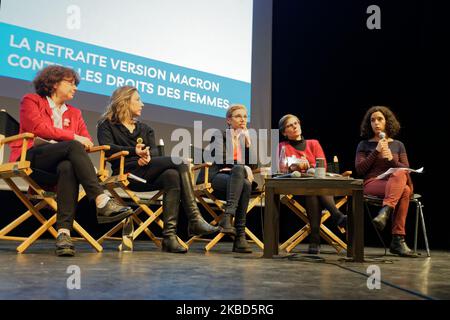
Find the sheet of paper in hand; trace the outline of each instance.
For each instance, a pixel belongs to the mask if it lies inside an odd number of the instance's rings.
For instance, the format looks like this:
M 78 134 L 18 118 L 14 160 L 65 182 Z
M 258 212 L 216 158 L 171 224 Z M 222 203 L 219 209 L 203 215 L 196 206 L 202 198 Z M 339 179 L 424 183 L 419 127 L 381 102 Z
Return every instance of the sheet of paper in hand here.
M 131 173 L 127 173 L 128 178 L 130 178 L 131 179 L 145 184 L 146 182 L 147 184 L 147 180 L 144 179 Z
M 422 167 L 416 170 L 409 168 L 391 168 L 389 169 L 385 172 L 376 177 L 376 179 L 383 179 L 387 177 L 395 172 L 399 170 L 404 170 L 409 172 L 422 173 L 424 168 Z

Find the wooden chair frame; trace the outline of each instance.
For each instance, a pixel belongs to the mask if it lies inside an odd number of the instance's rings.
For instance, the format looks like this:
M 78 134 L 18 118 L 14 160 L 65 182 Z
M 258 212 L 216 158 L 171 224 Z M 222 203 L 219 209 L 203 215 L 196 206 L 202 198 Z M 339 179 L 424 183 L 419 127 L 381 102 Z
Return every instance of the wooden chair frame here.
M 134 191 L 129 188 L 129 174 L 124 172 L 124 165 L 125 157 L 130 153 L 127 151 L 120 151 L 107 158 L 102 159 L 103 164 L 99 173 L 101 182 L 116 200 L 124 205 L 128 205 L 119 195 L 116 189 L 120 189 L 127 194 L 136 208 L 130 217 L 121 221 L 97 240 L 100 243 L 107 239 L 114 240 L 121 240 L 122 242 L 119 246 L 119 250 L 132 250 L 134 240 L 143 232 L 154 242 L 157 247 L 161 248 L 161 241 L 152 232 L 149 228 L 150 224 L 154 222 L 163 230 L 164 224 L 160 217 L 163 212 L 162 199 L 163 192 L 159 191 L 148 201 L 141 201 Z M 118 159 L 120 162 L 118 175 L 111 176 L 106 168 L 106 163 Z M 147 204 L 155 204 L 160 206 L 155 212 Z M 147 216 L 144 222 L 139 216 L 143 211 Z M 122 237 L 115 237 L 113 236 L 122 229 Z M 188 248 L 186 243 L 177 237 L 181 245 Z M 134 222 L 138 225 L 138 229 L 134 229 Z
M 211 215 L 213 219 L 210 223 L 212 225 L 217 225 L 221 218 L 220 216 L 224 213 L 226 201 L 220 200 L 213 195 L 213 190 L 211 182 L 209 180 L 209 169 L 213 164 L 211 162 L 191 166 L 191 177 L 194 182 L 195 172 L 204 169 L 204 181 L 200 184 L 194 184 L 194 192 L 197 199 L 200 203 L 207 211 Z M 261 189 L 254 192 L 252 194 L 246 214 L 248 215 L 254 207 L 260 203 L 261 205 L 265 195 L 264 190 L 264 184 Z M 264 249 L 264 244 L 247 226 L 245 229 L 245 233 L 259 248 Z M 213 239 L 209 241 L 204 248 L 207 251 L 211 250 L 226 234 L 219 232 Z M 202 240 L 201 236 L 193 236 L 186 242 L 189 246 L 195 241 Z M 255 174 L 260 174 L 264 172 L 259 168 L 252 171 Z
M 308 215 L 304 207 L 294 199 L 292 195 L 285 195 L 281 197 L 280 202 L 287 206 L 292 211 L 306 224 L 298 231 L 282 244 L 280 246 L 280 250 L 285 250 L 289 253 L 308 236 L 311 232 Z M 347 244 L 343 241 L 327 227 L 323 224 L 332 216 L 328 210 L 323 210 L 322 213 L 320 228 L 320 236 L 328 243 L 335 248 L 336 251 L 347 250 Z M 339 208 L 346 204 L 348 200 L 347 195 L 336 202 L 336 207 Z M 346 229 L 339 228 L 342 233 L 344 233 Z
M 284 195 L 279 201 L 284 204 L 300 218 L 306 224 L 302 228 L 282 244 L 280 246 L 280 250 L 285 250 L 289 253 L 308 236 L 311 232 L 309 221 L 307 214 L 306 209 L 295 200 L 292 195 Z M 323 223 L 332 216 L 328 210 L 323 210 L 322 213 L 320 227 L 320 236 L 335 249 L 338 253 L 343 250 L 347 250 L 347 244 L 328 228 Z M 336 206 L 338 209 L 348 202 L 348 197 L 346 196 L 337 201 Z M 341 176 L 348 177 L 352 175 L 352 171 L 344 171 Z M 338 228 L 341 233 L 345 233 L 345 228 Z
M 30 162 L 26 160 L 28 142 L 36 137 L 30 133 L 23 133 L 6 137 L 0 134 L 0 161 L 0 176 L 28 210 L 0 230 L 0 240 L 23 241 L 17 248 L 17 252 L 22 253 L 38 239 L 41 235 L 48 230 L 53 237 L 57 238 L 57 232 L 53 226 L 56 222 L 56 215 L 57 209 L 56 194 L 45 190 L 29 176 L 33 173 Z M 33 215 L 42 225 L 28 237 L 14 236 L 8 234 Z M 21 154 L 19 160 L 15 162 L 3 163 L 3 151 L 5 144 L 22 139 L 22 145 Z M 87 241 L 97 252 L 101 252 L 104 248 L 74 219 L 73 228 L 82 238 L 72 238 L 76 240 L 83 239 Z M 37 194 L 33 196 L 28 196 L 23 193 L 13 178 L 19 178 L 26 182 L 29 187 Z M 55 213 L 47 220 L 39 211 L 47 206 Z M 105 146 L 95 146 L 86 151 L 91 152 L 99 152 L 103 155 L 105 150 L 110 148 Z M 1 114 L 4 121 L 14 121 L 18 128 L 18 123 L 2 109 Z M 85 190 L 80 190 L 78 198 L 78 202 L 86 195 Z M 33 199 L 39 201 L 35 204 L 31 203 Z

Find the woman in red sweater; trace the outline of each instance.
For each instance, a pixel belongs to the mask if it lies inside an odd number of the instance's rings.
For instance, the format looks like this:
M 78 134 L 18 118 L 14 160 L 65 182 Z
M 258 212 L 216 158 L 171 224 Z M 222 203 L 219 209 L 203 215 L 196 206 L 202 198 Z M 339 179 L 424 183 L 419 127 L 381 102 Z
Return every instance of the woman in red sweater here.
M 287 114 L 280 119 L 279 124 L 280 133 L 287 139 L 279 144 L 279 151 L 284 150 L 285 156 L 291 171 L 296 170 L 305 171 L 310 168 L 315 168 L 316 158 L 321 158 L 325 159 L 325 155 L 321 146 L 318 140 L 309 139 L 305 140 L 302 135 L 302 131 L 299 118 L 291 114 Z M 306 196 L 306 209 L 310 218 L 310 224 L 311 228 L 310 241 L 308 252 L 311 254 L 316 254 L 320 252 L 319 248 L 320 240 L 320 224 L 322 207 L 330 211 L 332 224 L 341 227 L 346 227 L 347 217 L 336 207 L 333 196 Z
M 356 153 L 355 165 L 357 173 L 364 178 L 364 193 L 383 198 L 383 206 L 373 221 L 378 230 L 383 230 L 389 218 L 393 215 L 392 228 L 392 241 L 390 247 L 390 253 L 412 258 L 417 256 L 407 245 L 404 239 L 405 235 L 405 224 L 411 195 L 413 194 L 410 176 L 406 170 L 399 170 L 381 180 L 376 177 L 391 168 L 408 168 L 409 164 L 406 150 L 402 142 L 392 139 L 399 133 L 400 125 L 392 111 L 388 108 L 383 106 L 374 106 L 367 111 L 361 123 L 361 136 L 365 139 L 359 143 Z

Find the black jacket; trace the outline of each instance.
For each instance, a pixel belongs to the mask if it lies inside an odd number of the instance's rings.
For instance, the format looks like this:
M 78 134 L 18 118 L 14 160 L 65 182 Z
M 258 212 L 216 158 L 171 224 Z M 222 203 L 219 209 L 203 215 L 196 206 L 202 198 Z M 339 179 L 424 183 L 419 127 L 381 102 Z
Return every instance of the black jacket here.
M 227 131 L 222 131 L 220 135 L 222 137 L 221 141 L 216 142 L 216 135 L 211 138 L 210 144 L 216 147 L 211 153 L 212 156 L 217 158 L 222 159 L 222 163 L 218 163 L 214 162 L 212 166 L 209 170 L 209 179 L 212 180 L 215 175 L 220 172 L 220 170 L 227 167 L 231 168 L 235 164 L 232 158 L 233 156 L 233 150 L 226 150 L 227 146 L 226 142 L 227 140 Z M 250 157 L 250 148 L 244 147 L 244 159 L 245 165 L 249 166 L 252 169 L 256 169 L 258 165 L 249 163 Z M 201 170 L 197 178 L 197 183 L 203 183 L 204 179 L 204 170 Z M 231 143 L 229 147 L 233 148 L 232 147 Z M 218 151 L 221 154 L 217 154 Z M 228 155 L 229 159 L 226 159 Z M 243 141 L 240 142 L 243 143 Z
M 126 171 L 132 170 L 138 166 L 137 162 L 139 158 L 135 152 L 135 148 L 138 138 L 142 138 L 145 145 L 150 147 L 150 153 L 152 157 L 159 156 L 159 153 L 155 141 L 154 129 L 144 123 L 137 121 L 135 129 L 132 134 L 124 125 L 113 123 L 106 119 L 99 121 L 97 129 L 97 137 L 100 145 L 108 145 L 112 148 L 106 152 L 107 157 L 119 151 L 128 151 L 129 155 L 125 159 L 125 167 Z M 115 173 L 118 171 L 120 163 L 118 159 L 111 162 L 112 169 Z

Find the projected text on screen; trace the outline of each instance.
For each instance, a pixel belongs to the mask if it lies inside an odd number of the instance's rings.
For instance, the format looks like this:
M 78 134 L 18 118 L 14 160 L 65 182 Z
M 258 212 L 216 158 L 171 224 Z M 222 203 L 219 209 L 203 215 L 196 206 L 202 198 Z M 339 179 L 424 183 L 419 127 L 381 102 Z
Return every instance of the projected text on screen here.
M 128 38 L 130 46 L 120 40 L 111 40 L 111 35 L 103 29 L 105 35 L 93 25 L 89 28 L 89 33 L 71 35 L 68 31 L 49 32 L 48 20 L 42 19 L 42 23 L 28 21 L 18 25 L 16 20 L 8 16 L 8 8 L 28 3 L 27 10 L 33 10 L 34 2 L 16 0 L 3 3 L 0 15 L 0 76 L 25 80 L 32 80 L 38 70 L 50 64 L 59 64 L 71 67 L 78 71 L 82 80 L 79 86 L 79 90 L 108 96 L 116 88 L 123 85 L 132 85 L 138 89 L 144 102 L 151 104 L 214 116 L 223 117 L 230 104 L 241 103 L 251 108 L 251 57 L 251 42 L 244 46 L 240 45 L 242 39 L 235 42 L 235 38 L 214 39 L 211 44 L 220 53 L 206 61 L 207 54 L 199 53 L 203 58 L 189 56 L 196 53 L 197 47 L 188 50 L 189 46 L 181 39 L 175 39 L 169 44 L 166 39 L 160 46 L 168 45 L 171 52 L 176 51 L 178 45 L 180 52 L 169 54 L 165 57 L 158 45 L 154 43 L 149 47 L 141 41 L 145 49 Z M 155 7 L 157 3 L 153 1 L 145 2 L 133 2 L 137 11 L 142 12 L 137 6 L 141 4 Z M 238 55 L 232 54 L 234 42 L 241 49 L 247 50 Z M 238 30 L 251 36 L 251 9 L 249 22 L 245 24 L 249 30 Z M 82 10 L 97 5 L 82 1 L 83 5 Z M 182 6 L 183 1 L 172 0 L 168 2 Z M 229 41 L 227 52 L 222 52 L 225 41 Z M 99 40 L 92 41 L 91 33 L 95 33 Z M 229 67 L 216 67 L 222 62 Z M 154 32 L 157 25 L 147 27 Z M 205 5 L 209 2 L 199 0 L 199 4 Z M 110 10 L 116 13 L 120 11 L 118 7 Z M 139 34 L 140 40 L 145 39 L 145 35 Z M 166 29 L 167 25 L 160 25 L 160 29 Z M 237 31 L 230 28 L 229 35 Z M 47 3 L 51 5 L 48 1 L 42 1 L 41 6 Z M 34 19 L 39 19 L 39 15 L 34 15 Z M 241 56 L 241 61 L 234 63 Z M 128 24 L 123 24 L 126 30 Z M 102 41 L 103 36 L 108 40 Z

